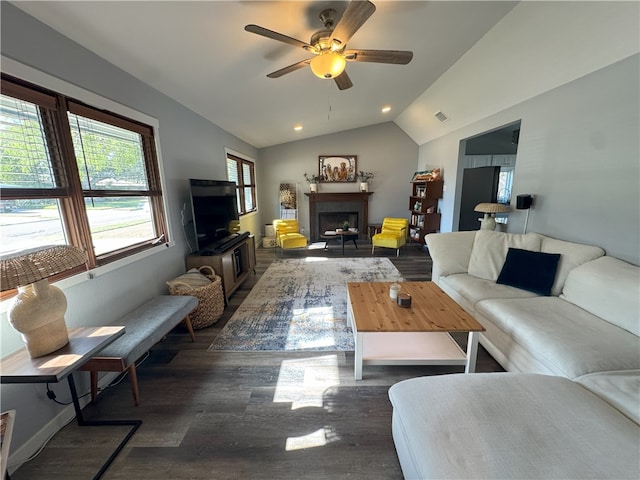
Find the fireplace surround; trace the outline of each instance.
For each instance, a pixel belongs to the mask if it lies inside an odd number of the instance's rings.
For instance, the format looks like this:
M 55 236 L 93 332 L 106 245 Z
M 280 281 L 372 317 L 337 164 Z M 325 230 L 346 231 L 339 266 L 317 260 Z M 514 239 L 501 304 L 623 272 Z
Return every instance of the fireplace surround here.
M 342 222 L 346 220 L 350 222 L 350 226 L 358 228 L 359 238 L 363 238 L 367 231 L 368 225 L 368 203 L 369 197 L 373 192 L 350 192 L 348 193 L 305 193 L 309 198 L 309 208 L 310 234 L 312 241 L 319 241 L 322 233 L 326 230 L 334 229 L 341 226 Z

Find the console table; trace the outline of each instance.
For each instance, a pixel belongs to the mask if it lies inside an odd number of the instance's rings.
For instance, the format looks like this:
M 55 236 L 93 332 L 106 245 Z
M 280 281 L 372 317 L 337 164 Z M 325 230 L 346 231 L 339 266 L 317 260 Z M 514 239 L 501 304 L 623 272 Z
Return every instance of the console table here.
M 72 374 L 98 352 L 121 336 L 125 333 L 125 326 L 104 326 L 100 327 L 90 327 L 72 328 L 68 329 L 69 343 L 60 349 L 50 354 L 36 358 L 31 358 L 25 347 L 0 360 L 0 383 L 5 384 L 36 383 L 52 383 L 67 379 L 77 420 L 78 426 L 131 426 L 129 432 L 116 448 L 94 477 L 94 480 L 99 479 L 141 424 L 142 420 L 84 420 L 79 402 L 79 399 Z

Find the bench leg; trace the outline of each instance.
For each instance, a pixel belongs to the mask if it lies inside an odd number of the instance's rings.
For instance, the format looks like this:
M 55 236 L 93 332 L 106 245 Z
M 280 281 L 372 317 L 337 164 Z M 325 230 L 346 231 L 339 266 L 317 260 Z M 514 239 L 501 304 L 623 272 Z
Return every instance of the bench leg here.
M 129 374 L 134 401 L 134 405 L 137 406 L 139 405 L 139 395 L 138 382 L 136 368 L 135 363 L 131 363 L 133 364 L 127 369 Z
M 191 337 L 193 344 L 196 341 L 194 332 L 191 321 L 189 315 L 187 315 L 184 319 L 185 324 Z
M 94 370 L 90 371 L 90 377 L 91 399 L 91 404 L 95 404 L 97 396 L 98 384 L 98 372 Z

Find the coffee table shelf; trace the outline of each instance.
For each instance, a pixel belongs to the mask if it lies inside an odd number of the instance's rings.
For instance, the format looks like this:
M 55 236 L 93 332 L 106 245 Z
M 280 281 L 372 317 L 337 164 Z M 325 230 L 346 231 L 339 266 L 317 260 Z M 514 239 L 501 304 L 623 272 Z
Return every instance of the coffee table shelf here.
M 466 374 L 474 372 L 477 353 L 479 332 L 484 331 L 483 327 L 436 285 L 431 282 L 401 282 L 401 291 L 412 296 L 413 302 L 410 308 L 399 307 L 388 295 L 391 282 L 356 282 L 347 284 L 347 318 L 354 335 L 355 348 L 354 373 L 356 380 L 362 379 L 363 365 L 464 365 Z M 464 332 L 468 334 L 466 354 L 448 332 Z
M 366 341 L 363 342 L 362 356 L 363 362 L 373 365 L 377 364 L 388 365 L 396 364 L 403 365 L 466 365 L 467 359 L 465 352 L 448 333 L 378 333 L 370 334 L 362 333 Z

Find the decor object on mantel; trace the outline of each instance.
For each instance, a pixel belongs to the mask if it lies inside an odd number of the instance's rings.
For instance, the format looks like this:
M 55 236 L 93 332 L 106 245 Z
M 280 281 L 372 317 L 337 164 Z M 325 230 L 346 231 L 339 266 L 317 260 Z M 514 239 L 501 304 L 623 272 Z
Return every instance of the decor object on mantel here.
M 313 174 L 309 175 L 307 173 L 303 173 L 306 180 L 309 184 L 310 190 L 310 192 L 315 193 L 317 192 L 317 185 L 320 178 L 318 175 Z
M 21 334 L 31 358 L 41 357 L 57 350 L 67 344 L 69 340 L 64 315 L 67 308 L 67 302 L 64 293 L 58 288 L 49 284 L 47 278 L 86 264 L 87 260 L 86 254 L 82 249 L 67 245 L 57 245 L 37 248 L 6 255 L 0 257 L 0 283 L 2 291 L 18 288 L 18 293 L 8 311 L 8 318 L 12 326 Z
M 510 207 L 507 205 L 496 203 L 479 203 L 474 209 L 474 211 L 484 213 L 484 217 L 481 221 L 481 230 L 495 230 L 496 223 L 495 218 L 495 213 L 505 213 L 510 211 Z
M 371 172 L 367 172 L 362 171 L 358 172 L 357 176 L 360 182 L 360 191 L 363 192 L 368 192 L 369 180 L 373 179 L 376 176 Z

